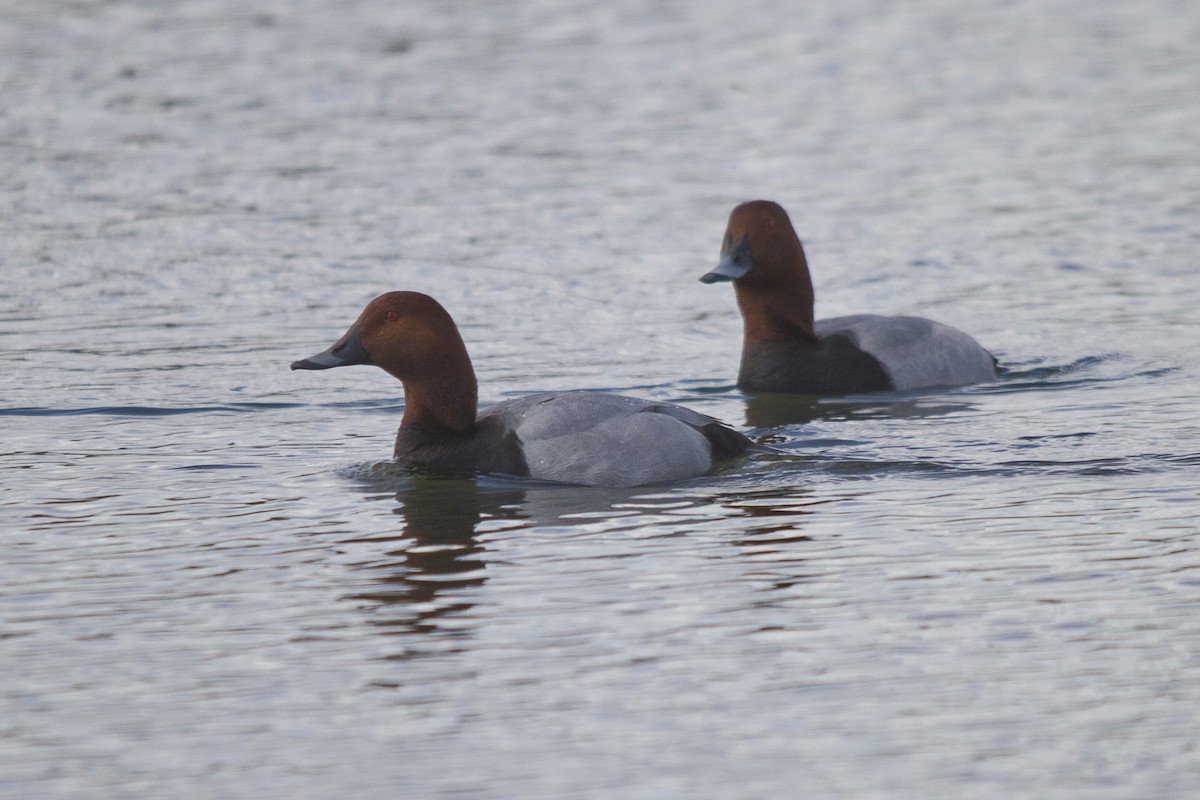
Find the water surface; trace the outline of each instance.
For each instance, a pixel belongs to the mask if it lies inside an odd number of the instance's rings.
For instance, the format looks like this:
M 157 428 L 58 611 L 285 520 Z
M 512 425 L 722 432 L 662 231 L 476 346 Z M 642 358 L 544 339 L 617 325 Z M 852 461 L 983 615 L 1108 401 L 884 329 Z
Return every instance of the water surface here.
M 787 2 L 293 3 L 0 2 L 0 262 L 0 465 L 0 795 L 15 797 L 1181 797 L 1200 792 L 1200 577 L 1197 532 L 1200 431 L 1196 422 L 1200 176 L 1200 22 L 1187 2 L 1017 2 L 977 9 L 935 0 L 900 6 L 867 0 L 797 11 Z M 488 402 L 542 389 L 597 388 L 680 402 L 738 425 L 779 450 L 682 484 L 624 491 L 420 475 L 386 462 L 403 401 L 399 386 L 375 369 L 291 374 L 286 365 L 331 343 L 373 295 L 400 287 L 434 294 L 459 321 Z M 865 311 L 926 315 L 971 331 L 1006 367 L 997 383 L 943 392 L 828 399 L 745 396 L 734 387 L 741 327 L 729 286 L 703 286 L 731 206 L 760 196 L 789 208 L 813 265 L 820 317 Z

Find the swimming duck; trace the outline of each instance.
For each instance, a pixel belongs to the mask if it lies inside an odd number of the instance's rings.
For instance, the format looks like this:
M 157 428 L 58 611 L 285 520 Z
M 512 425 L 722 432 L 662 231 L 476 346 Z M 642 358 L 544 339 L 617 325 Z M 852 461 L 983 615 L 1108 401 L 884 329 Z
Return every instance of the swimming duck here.
M 347 332 L 327 350 L 291 364 L 291 369 L 315 370 L 361 364 L 376 365 L 403 382 L 405 405 L 393 452 L 396 460 L 448 471 L 495 473 L 565 483 L 617 487 L 660 483 L 698 476 L 711 470 L 716 462 L 742 453 L 755 446 L 748 438 L 708 416 L 671 403 L 656 402 L 614 394 L 583 391 L 535 394 L 498 403 L 477 414 L 477 380 L 465 346 L 451 315 L 434 299 L 418 292 L 398 291 L 381 295 L 370 302 Z
M 961 386 L 995 379 L 996 359 L 966 333 L 934 321 L 918 317 L 860 314 L 813 321 L 814 292 L 802 245 L 785 210 L 776 202 L 761 200 L 743 203 L 731 211 L 717 267 L 700 278 L 702 282 L 732 281 L 745 326 L 738 385 L 743 390 L 829 395 Z

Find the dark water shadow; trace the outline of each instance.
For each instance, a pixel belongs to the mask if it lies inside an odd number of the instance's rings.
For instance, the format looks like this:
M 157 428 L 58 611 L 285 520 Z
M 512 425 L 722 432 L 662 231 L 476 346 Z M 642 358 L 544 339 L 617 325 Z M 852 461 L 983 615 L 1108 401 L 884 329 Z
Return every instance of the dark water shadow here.
M 302 407 L 299 403 L 228 403 L 219 405 L 166 407 L 127 405 L 63 408 L 39 407 L 18 407 L 0 408 L 0 416 L 37 417 L 78 416 L 91 415 L 121 417 L 162 417 L 191 414 L 232 413 L 250 413 Z
M 812 555 L 813 537 L 804 532 L 808 522 L 826 506 L 838 502 L 837 498 L 817 495 L 807 488 L 792 486 L 775 486 L 758 489 L 748 489 L 720 494 L 714 500 L 733 515 L 730 519 L 736 523 L 737 533 L 725 542 L 737 560 L 744 565 L 743 578 L 765 596 L 754 603 L 759 607 L 773 606 L 776 601 L 771 597 L 780 592 L 789 593 L 797 587 L 825 578 L 825 569 L 818 567 Z
M 348 597 L 359 605 L 365 622 L 384 637 L 382 661 L 405 661 L 470 651 L 487 620 L 515 589 L 507 582 L 537 580 L 518 564 L 525 557 L 554 562 L 549 579 L 560 584 L 581 568 L 587 581 L 599 558 L 616 574 L 611 559 L 649 557 L 664 552 L 708 553 L 725 561 L 724 574 L 751 589 L 750 604 L 769 608 L 789 603 L 829 576 L 831 552 L 838 548 L 827 541 L 815 543 L 808 530 L 814 517 L 850 495 L 834 495 L 808 487 L 794 470 L 786 470 L 788 459 L 771 457 L 720 475 L 668 486 L 615 489 L 548 484 L 487 476 L 457 477 L 425 473 L 388 462 L 364 466 L 357 477 L 369 501 L 383 503 L 397 518 L 399 531 L 394 538 L 371 539 L 372 549 L 386 551 L 355 566 L 370 579 L 367 588 Z M 487 586 L 495 580 L 507 585 L 494 591 Z M 385 679 L 380 688 L 394 685 Z
M 1179 366 L 1152 366 L 1136 363 L 1130 355 L 1121 353 L 1108 353 L 1080 357 L 1064 363 L 1046 363 L 1041 359 L 1012 363 L 1002 368 L 997 381 L 975 387 L 980 394 L 1001 394 L 1032 391 L 1059 391 L 1094 385 L 1118 383 L 1130 380 L 1158 379 L 1178 371 Z
M 400 520 L 399 535 L 370 541 L 387 543 L 388 549 L 360 566 L 370 574 L 374 587 L 346 596 L 350 600 L 369 604 L 371 623 L 387 635 L 438 634 L 459 640 L 472 630 L 471 611 L 477 603 L 480 589 L 489 579 L 487 535 L 519 535 L 530 528 L 549 529 L 585 526 L 628 517 L 632 519 L 662 505 L 672 509 L 709 502 L 707 498 L 665 494 L 662 488 L 615 489 L 539 483 L 486 476 L 458 477 L 423 471 L 386 461 L 347 470 L 371 495 L 396 504 L 392 511 Z M 394 658 L 410 658 L 419 652 L 408 647 Z
M 349 596 L 351 600 L 368 602 L 375 611 L 370 621 L 387 634 L 446 632 L 453 636 L 462 634 L 446 621 L 469 612 L 473 605 L 474 590 L 488 580 L 483 548 L 476 537 L 477 526 L 490 507 L 500 509 L 520 495 L 498 494 L 481 495 L 473 480 L 449 479 L 413 474 L 406 478 L 394 477 L 403 484 L 394 495 L 385 497 L 398 503 L 392 512 L 400 519 L 400 535 L 383 541 L 398 544 L 362 566 L 370 571 L 375 587 Z
M 895 418 L 920 418 L 945 416 L 971 410 L 975 404 L 966 395 L 944 396 L 901 394 L 894 393 L 850 396 L 832 398 L 807 395 L 775 393 L 746 395 L 746 425 L 755 428 L 775 428 L 806 423 L 818 420 L 841 420 Z

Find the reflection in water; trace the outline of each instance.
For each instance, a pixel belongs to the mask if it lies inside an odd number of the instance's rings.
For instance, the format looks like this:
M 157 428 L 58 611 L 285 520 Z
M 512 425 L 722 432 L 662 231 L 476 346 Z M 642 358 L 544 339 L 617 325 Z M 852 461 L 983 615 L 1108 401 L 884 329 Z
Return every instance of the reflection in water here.
M 596 558 L 646 554 L 639 540 L 679 536 L 696 537 L 699 546 L 706 539 L 727 553 L 731 547 L 748 567 L 744 577 L 768 590 L 789 587 L 808 578 L 804 562 L 808 537 L 800 531 L 807 517 L 828 500 L 816 500 L 794 485 L 716 492 L 710 487 L 650 487 L 614 489 L 510 481 L 486 477 L 471 479 L 391 471 L 383 477 L 399 503 L 393 512 L 404 520 L 400 545 L 367 565 L 377 586 L 352 597 L 372 603 L 372 623 L 388 634 L 436 634 L 443 643 L 462 640 L 473 629 L 480 588 L 489 580 L 487 550 L 502 546 L 497 536 L 578 534 L 596 543 Z M 400 658 L 413 655 L 407 648 Z
M 520 500 L 506 510 L 508 517 L 527 521 L 529 526 L 538 528 L 589 527 L 597 530 L 633 526 L 646 515 L 668 508 L 674 510 L 699 503 L 699 499 L 676 494 L 668 489 L 652 487 L 592 487 L 561 484 L 543 484 L 523 482 Z M 484 487 L 497 488 L 497 482 L 485 480 Z
M 806 546 L 814 540 L 802 530 L 808 519 L 821 506 L 833 501 L 813 497 L 810 491 L 793 486 L 745 491 L 720 497 L 718 501 L 725 508 L 739 512 L 741 516 L 736 527 L 739 535 L 728 543 L 737 550 L 739 560 L 747 566 L 743 576 L 766 592 L 785 590 L 820 577 L 824 573 L 811 567 L 812 549 Z
M 818 397 L 811 395 L 774 393 L 748 394 L 746 400 L 746 424 L 758 428 L 773 428 L 785 425 L 806 423 L 824 416 L 824 405 Z
M 718 497 L 717 501 L 725 508 L 740 512 L 744 517 L 738 527 L 738 532 L 756 541 L 762 537 L 785 531 L 793 534 L 803 517 L 813 514 L 817 506 L 833 502 L 828 499 L 814 499 L 809 490 L 793 486 L 744 491 Z M 792 536 L 794 540 L 808 540 L 808 537 Z
M 746 396 L 746 424 L 756 428 L 773 428 L 810 422 L 819 419 L 829 420 L 886 418 L 891 419 L 938 417 L 971 410 L 975 405 L 965 397 L 894 395 L 874 395 L 849 398 L 833 398 L 794 394 L 764 393 Z
M 486 507 L 495 510 L 520 499 L 520 492 L 481 494 L 474 481 L 413 474 L 396 495 L 399 505 L 394 512 L 403 518 L 403 548 L 388 552 L 383 562 L 373 562 L 372 568 L 379 571 L 377 590 L 355 594 L 355 598 L 387 605 L 394 610 L 375 618 L 375 624 L 403 633 L 426 631 L 439 628 L 445 617 L 464 614 L 473 606 L 466 591 L 487 581 L 485 561 L 480 557 L 482 549 L 474 534 Z
M 662 497 L 643 488 L 603 488 L 521 482 L 492 478 L 455 478 L 403 469 L 388 461 L 368 468 L 369 480 L 396 488 L 394 513 L 403 518 L 402 546 L 369 563 L 379 586 L 351 597 L 378 605 L 373 623 L 392 633 L 425 633 L 436 631 L 461 637 L 469 628 L 464 618 L 474 605 L 474 591 L 487 581 L 486 547 L 477 539 L 481 529 L 493 532 L 500 528 L 588 527 L 598 530 L 645 525 L 653 520 L 646 515 L 665 508 L 676 509 L 706 502 L 706 498 Z

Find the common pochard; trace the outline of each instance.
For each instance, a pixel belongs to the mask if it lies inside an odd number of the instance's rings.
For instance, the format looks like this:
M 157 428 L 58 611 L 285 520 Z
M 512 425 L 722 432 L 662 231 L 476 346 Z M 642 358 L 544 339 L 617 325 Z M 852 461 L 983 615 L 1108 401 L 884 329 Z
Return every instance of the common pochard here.
M 996 359 L 968 334 L 938 322 L 918 317 L 860 314 L 813 321 L 813 287 L 802 245 L 785 210 L 776 202 L 762 200 L 743 203 L 731 211 L 717 267 L 699 279 L 705 283 L 732 281 L 745 326 L 738 385 L 743 390 L 829 395 L 961 386 L 995 379 Z
M 323 369 L 360 364 L 376 365 L 403 382 L 405 404 L 393 455 L 399 461 L 451 471 L 495 473 L 557 482 L 601 486 L 634 486 L 672 481 L 703 475 L 717 462 L 756 447 L 748 438 L 708 416 L 674 404 L 588 391 L 536 394 L 498 403 L 477 414 L 477 381 L 466 347 L 449 313 L 433 298 L 416 292 L 398 291 L 381 295 L 369 303 L 349 330 L 327 350 L 291 364 L 291 369 Z

